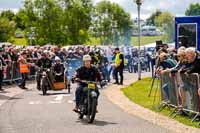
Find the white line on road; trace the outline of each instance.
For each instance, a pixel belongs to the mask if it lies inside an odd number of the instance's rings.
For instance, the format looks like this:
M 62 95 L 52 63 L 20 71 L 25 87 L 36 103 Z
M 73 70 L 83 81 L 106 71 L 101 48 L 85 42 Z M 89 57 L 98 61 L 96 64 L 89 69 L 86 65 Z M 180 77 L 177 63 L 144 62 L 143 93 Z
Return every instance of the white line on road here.
M 64 94 L 60 95 L 53 96 L 56 97 L 52 100 L 46 103 L 49 104 L 59 104 L 63 102 L 64 97 L 68 97 L 72 95 L 70 94 L 65 95 L 67 94 L 64 95 Z M 43 104 L 43 102 L 39 101 L 30 101 L 29 104 L 32 105 L 36 105 Z M 74 102 L 69 100 L 68 103 L 72 103 Z
M 57 97 L 56 95 L 55 101 L 61 101 L 62 100 L 64 96 L 62 95 L 58 95 Z
M 74 102 L 72 100 L 68 100 L 68 104 L 69 102 L 70 104 Z
M 52 101 L 48 102 L 48 104 L 59 104 L 63 102 L 60 101 Z
M 42 104 L 42 102 L 40 101 L 32 101 L 28 103 L 31 105 L 35 105 Z

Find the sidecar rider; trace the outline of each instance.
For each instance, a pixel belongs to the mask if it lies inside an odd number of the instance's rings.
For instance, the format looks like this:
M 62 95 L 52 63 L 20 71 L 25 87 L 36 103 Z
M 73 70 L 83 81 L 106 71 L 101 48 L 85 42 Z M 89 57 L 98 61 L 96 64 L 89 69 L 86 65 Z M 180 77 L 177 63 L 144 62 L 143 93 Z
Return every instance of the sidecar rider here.
M 53 66 L 53 70 L 54 82 L 63 82 L 64 80 L 64 73 L 65 69 L 63 64 L 61 63 L 61 59 L 60 58 L 56 56 L 55 59 L 55 64 Z

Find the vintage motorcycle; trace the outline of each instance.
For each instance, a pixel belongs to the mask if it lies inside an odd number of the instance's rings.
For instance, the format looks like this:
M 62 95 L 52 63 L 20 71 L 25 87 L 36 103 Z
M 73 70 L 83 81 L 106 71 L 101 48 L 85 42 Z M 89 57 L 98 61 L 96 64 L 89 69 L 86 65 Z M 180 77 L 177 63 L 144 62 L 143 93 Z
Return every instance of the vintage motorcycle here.
M 76 79 L 77 82 L 81 82 L 82 83 L 87 84 L 87 86 L 83 88 L 83 92 L 81 96 L 81 100 L 80 104 L 78 108 L 79 112 L 78 110 L 79 118 L 82 119 L 83 119 L 84 116 L 86 116 L 88 123 L 93 123 L 94 120 L 97 112 L 98 94 L 99 96 L 98 92 L 98 88 L 97 86 L 98 82 L 90 81 L 88 81 Z

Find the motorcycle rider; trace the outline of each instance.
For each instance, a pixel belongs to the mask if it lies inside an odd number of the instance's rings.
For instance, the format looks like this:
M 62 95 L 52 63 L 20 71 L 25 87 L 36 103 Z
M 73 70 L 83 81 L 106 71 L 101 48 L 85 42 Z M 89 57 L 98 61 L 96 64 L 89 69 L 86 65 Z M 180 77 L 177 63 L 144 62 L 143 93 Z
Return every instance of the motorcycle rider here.
M 84 55 L 83 58 L 83 66 L 78 69 L 77 68 L 76 75 L 76 80 L 80 80 L 93 81 L 101 81 L 101 76 L 98 70 L 93 66 L 92 66 L 91 62 L 92 60 L 90 55 Z M 78 112 L 78 107 L 80 104 L 81 100 L 81 96 L 83 93 L 83 88 L 88 86 L 87 85 L 87 84 L 79 82 L 78 81 L 78 86 L 75 93 L 76 106 L 75 107 L 73 110 L 73 111 Z M 99 92 L 97 88 L 96 91 L 96 92 L 99 97 Z
M 38 60 L 37 65 L 39 68 L 48 69 L 50 69 L 52 66 L 52 61 L 47 57 L 47 53 L 43 52 L 45 53 L 42 53 L 41 58 Z M 39 72 L 37 74 L 37 89 L 40 90 L 41 88 L 40 84 L 41 76 L 41 70 L 39 70 Z

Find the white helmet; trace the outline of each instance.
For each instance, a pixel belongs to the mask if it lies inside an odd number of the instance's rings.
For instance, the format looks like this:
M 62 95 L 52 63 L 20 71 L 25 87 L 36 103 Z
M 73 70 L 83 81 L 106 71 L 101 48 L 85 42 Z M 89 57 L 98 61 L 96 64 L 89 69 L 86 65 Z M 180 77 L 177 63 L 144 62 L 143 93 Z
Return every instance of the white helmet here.
M 47 54 L 49 52 L 46 50 L 44 50 L 44 53 Z
M 55 61 L 61 61 L 61 60 L 57 55 L 55 58 Z
M 91 61 L 92 60 L 90 55 L 84 55 L 83 57 L 83 61 Z

